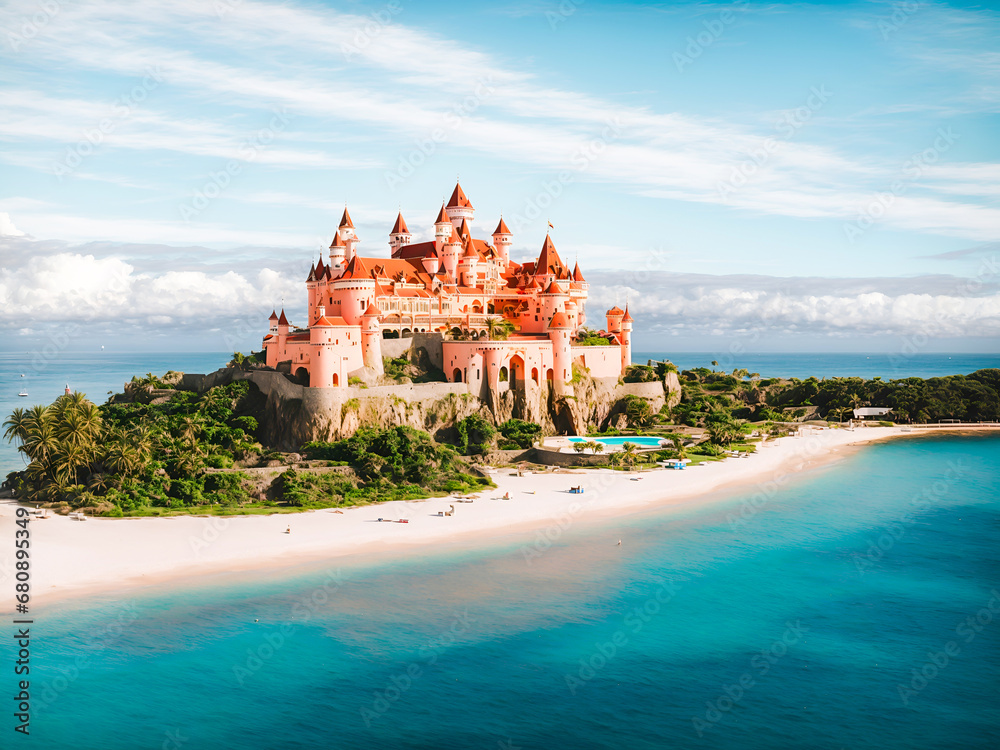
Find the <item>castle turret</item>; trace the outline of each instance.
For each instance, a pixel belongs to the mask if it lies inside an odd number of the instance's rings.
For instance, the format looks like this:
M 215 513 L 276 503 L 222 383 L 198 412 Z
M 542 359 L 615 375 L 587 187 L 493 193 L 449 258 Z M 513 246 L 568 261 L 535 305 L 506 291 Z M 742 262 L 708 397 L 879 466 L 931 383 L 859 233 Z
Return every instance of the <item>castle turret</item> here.
M 347 262 L 346 255 L 346 244 L 343 239 L 340 231 L 338 228 L 329 248 L 329 253 L 331 269 L 334 276 L 338 276 L 343 270 Z
M 621 332 L 620 336 L 621 342 L 622 364 L 622 372 L 631 365 L 631 334 L 633 327 L 633 320 L 626 304 L 626 308 L 621 323 Z
M 342 384 L 338 376 L 339 364 L 333 330 L 333 322 L 326 318 L 324 305 L 317 305 L 317 318 L 310 327 L 309 346 L 310 363 L 309 382 L 309 387 L 324 388 Z
M 501 268 L 506 269 L 510 260 L 510 249 L 512 245 L 512 235 L 501 215 L 500 220 L 496 229 L 493 234 L 493 243 L 498 253 L 501 260 Z
M 553 316 L 548 326 L 548 336 L 552 343 L 553 354 L 554 386 L 557 394 L 561 395 L 572 392 L 572 387 L 568 382 L 572 377 L 571 325 L 565 313 L 557 312 Z
M 381 352 L 381 331 L 378 311 L 374 304 L 370 304 L 362 316 L 361 332 L 362 352 L 364 365 L 374 370 L 380 375 L 384 374 L 383 363 Z
M 278 331 L 278 317 L 277 313 L 273 310 L 271 315 L 269 318 L 269 335 L 277 335 Z
M 457 274 L 460 260 L 463 254 L 463 249 L 462 242 L 456 229 L 452 234 L 450 238 L 441 250 L 441 261 L 446 272 L 457 282 L 459 281 Z
M 621 332 L 621 326 L 624 315 L 624 311 L 616 305 L 606 312 L 607 324 L 607 332 L 616 334 Z
M 410 244 L 412 235 L 409 232 L 401 212 L 399 212 L 396 221 L 390 234 L 390 241 L 391 257 L 398 257 L 401 248 Z
M 449 240 L 452 235 L 454 227 L 447 215 L 445 206 L 443 203 L 441 209 L 435 221 L 434 227 L 435 229 L 435 240 L 436 248 L 440 250 Z
M 450 199 L 446 207 L 447 214 L 452 224 L 457 228 L 465 220 L 471 223 L 474 219 L 474 208 L 462 189 L 460 184 L 456 183 L 456 186 Z
M 346 206 L 338 230 L 345 244 L 345 260 L 348 262 L 356 255 L 359 239 Z
M 360 256 L 355 256 L 348 263 L 342 275 L 332 283 L 341 302 L 341 315 L 348 325 L 360 325 L 362 316 L 375 295 L 376 287 L 376 282 Z
M 421 260 L 423 267 L 427 273 L 433 275 L 438 273 L 441 267 L 441 259 L 436 249 L 434 249 L 427 253 Z
M 478 270 L 479 255 L 474 246 L 472 239 L 470 235 L 466 235 L 464 239 L 463 255 L 459 263 L 458 268 L 461 278 L 460 283 L 465 286 L 470 287 L 476 286 Z

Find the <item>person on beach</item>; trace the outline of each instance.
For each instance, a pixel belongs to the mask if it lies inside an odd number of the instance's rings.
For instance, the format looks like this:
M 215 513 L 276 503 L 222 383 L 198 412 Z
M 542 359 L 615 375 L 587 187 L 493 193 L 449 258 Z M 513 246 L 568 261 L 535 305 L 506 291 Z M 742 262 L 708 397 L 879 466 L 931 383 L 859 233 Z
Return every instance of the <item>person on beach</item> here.
M 286 534 L 290 534 L 290 526 L 288 526 L 286 530 Z

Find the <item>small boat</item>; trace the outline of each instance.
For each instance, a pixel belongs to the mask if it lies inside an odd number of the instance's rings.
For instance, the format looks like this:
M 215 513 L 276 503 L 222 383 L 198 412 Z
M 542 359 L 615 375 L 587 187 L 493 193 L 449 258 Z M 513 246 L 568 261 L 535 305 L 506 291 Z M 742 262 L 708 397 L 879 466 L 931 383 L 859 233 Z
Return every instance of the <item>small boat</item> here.
M 21 375 L 20 373 L 20 377 L 23 378 L 26 376 L 22 373 Z
M 583 494 L 584 490 L 582 486 L 576 486 L 578 487 L 574 487 L 570 488 L 569 493 L 572 494 Z
M 23 388 L 18 394 L 19 397 L 26 397 L 30 394 L 24 389 Z

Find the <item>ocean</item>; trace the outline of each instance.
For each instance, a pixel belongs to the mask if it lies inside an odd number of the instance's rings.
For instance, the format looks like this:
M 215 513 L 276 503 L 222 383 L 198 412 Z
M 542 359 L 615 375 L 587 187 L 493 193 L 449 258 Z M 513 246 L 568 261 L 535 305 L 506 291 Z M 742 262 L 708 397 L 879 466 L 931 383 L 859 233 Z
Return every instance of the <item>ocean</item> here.
M 14 408 L 49 403 L 63 393 L 66 386 L 84 392 L 96 403 L 104 403 L 109 391 L 120 392 L 130 377 L 150 372 L 159 376 L 170 369 L 195 373 L 208 373 L 226 365 L 232 353 L 103 353 L 78 353 L 62 351 L 52 346 L 26 353 L 0 352 L 0 413 L 6 418 Z M 808 353 L 721 355 L 708 353 L 634 352 L 634 363 L 644 363 L 650 359 L 670 359 L 682 369 L 711 365 L 715 359 L 721 368 L 730 371 L 736 367 L 744 367 L 765 377 L 822 377 L 847 376 L 895 378 L 908 377 L 931 377 L 969 372 L 988 367 L 1000 367 L 1000 354 L 918 354 L 904 358 L 873 354 L 812 354 Z M 12 446 L 0 440 L 0 476 L 24 467 L 23 461 Z M 22 389 L 28 392 L 27 398 L 17 396 Z
M 477 548 L 466 545 L 258 574 L 204 576 L 175 587 L 109 594 L 35 609 L 31 655 L 32 736 L 4 740 L 4 747 L 71 748 L 622 748 L 829 749 L 996 748 L 1000 730 L 1000 436 L 933 437 L 891 441 L 860 449 L 823 468 L 732 493 L 695 512 L 648 511 L 598 523 L 567 521 Z M 4 666 L 3 695 L 13 697 L 13 674 Z M 12 652 L 9 637 L 0 651 L 9 666 Z M 13 737 L 8 699 L 7 737 Z

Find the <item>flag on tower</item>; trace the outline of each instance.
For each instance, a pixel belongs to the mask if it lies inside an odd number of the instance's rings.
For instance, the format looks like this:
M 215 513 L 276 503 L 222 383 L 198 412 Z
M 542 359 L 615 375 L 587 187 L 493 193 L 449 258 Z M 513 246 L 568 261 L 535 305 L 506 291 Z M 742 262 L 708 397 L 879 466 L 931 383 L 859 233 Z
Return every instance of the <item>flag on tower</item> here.
M 550 220 L 548 223 L 549 228 L 553 228 L 554 230 L 554 225 L 553 225 Z

